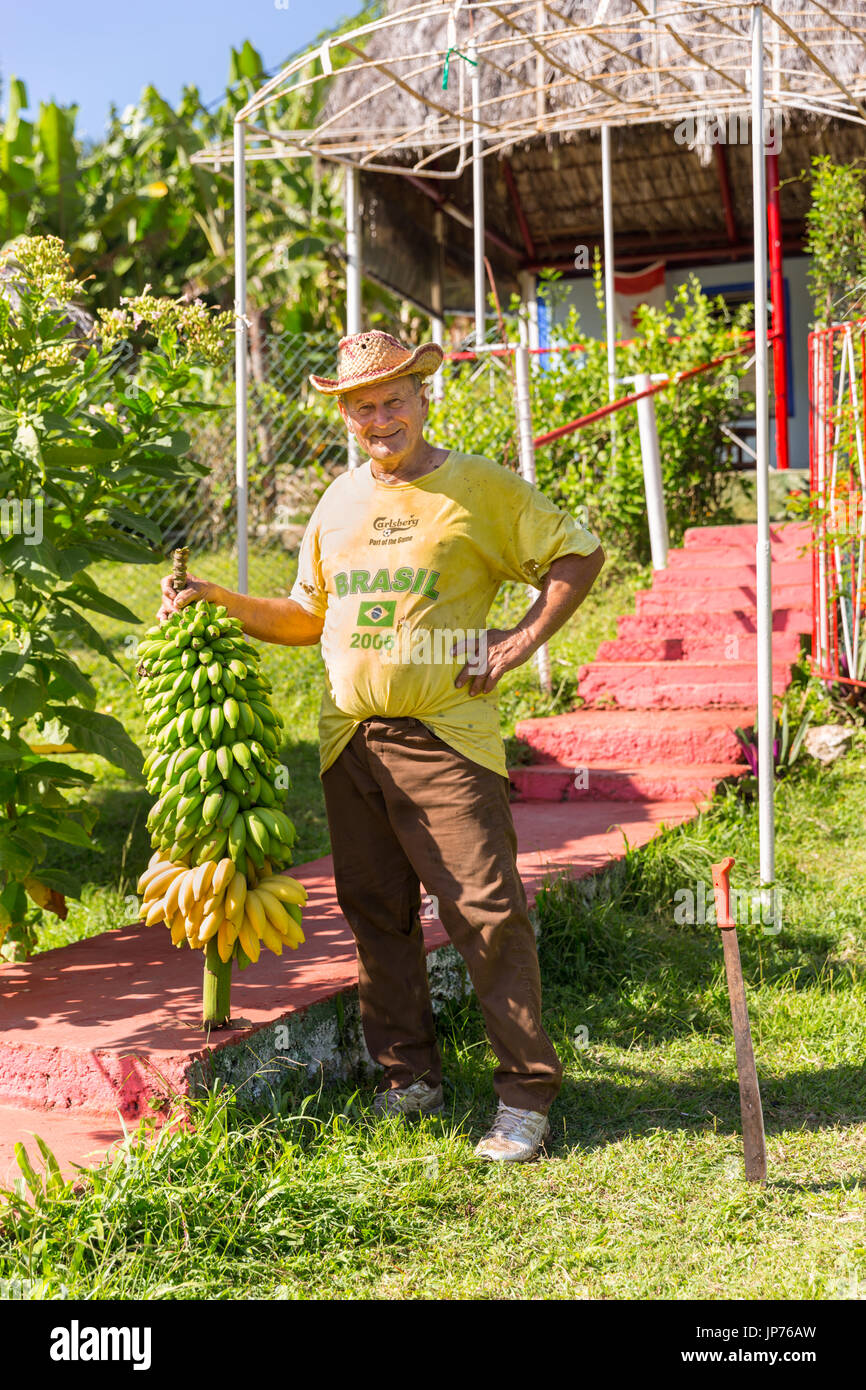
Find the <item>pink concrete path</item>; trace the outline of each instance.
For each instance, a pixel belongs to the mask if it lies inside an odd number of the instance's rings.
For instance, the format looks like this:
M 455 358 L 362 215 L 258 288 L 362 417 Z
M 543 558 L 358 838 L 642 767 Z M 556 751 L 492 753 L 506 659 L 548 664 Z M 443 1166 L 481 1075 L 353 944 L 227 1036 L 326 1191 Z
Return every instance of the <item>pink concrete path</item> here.
M 533 749 L 535 763 L 511 769 L 521 874 L 531 901 L 545 877 L 565 871 L 582 877 L 650 839 L 662 824 L 673 825 L 693 816 L 722 779 L 745 771 L 734 729 L 755 723 L 755 527 L 693 528 L 648 591 L 636 595 L 636 613 L 619 619 L 619 632 L 578 675 L 583 708 L 557 717 L 522 721 L 516 731 Z M 278 959 L 265 952 L 257 965 L 234 977 L 233 1010 L 240 1023 L 206 1041 L 198 1026 L 202 964 L 200 954 L 174 950 L 165 927 L 130 926 L 38 957 L 28 964 L 0 966 L 0 1185 L 15 1177 L 14 1142 L 40 1133 L 65 1167 L 94 1160 L 123 1135 L 122 1119 L 133 1129 L 155 1099 L 189 1091 L 191 1067 L 217 1049 L 241 1046 L 259 1031 L 356 985 L 354 942 L 336 902 L 330 857 L 292 870 L 309 887 L 305 946 Z M 773 527 L 774 595 L 774 688 L 784 690 L 802 633 L 811 630 L 811 570 L 802 553 L 806 528 L 789 525 Z M 430 950 L 447 940 L 439 921 L 424 924 Z
M 173 948 L 166 928 L 135 924 L 38 956 L 26 964 L 0 966 L 0 1186 L 21 1174 L 14 1160 L 14 1143 L 21 1139 L 40 1167 L 33 1134 L 43 1137 L 68 1174 L 79 1164 L 97 1161 L 123 1134 L 122 1117 L 130 1131 L 150 1112 L 149 1100 L 174 1092 L 187 1093 L 190 1063 L 210 1050 L 199 1027 L 202 955 Z M 296 867 L 291 871 L 308 887 L 309 901 L 305 914 L 306 943 L 296 952 L 277 958 L 264 951 L 257 965 L 233 977 L 233 1012 L 246 1026 L 212 1035 L 211 1049 L 241 1044 L 262 1028 L 358 983 L 353 940 L 336 902 L 330 856 Z M 695 814 L 693 801 L 671 800 L 652 803 L 588 802 L 581 805 L 515 805 L 521 874 L 531 900 L 546 877 L 564 871 L 583 877 L 624 852 L 625 838 L 632 847 L 645 843 L 662 824 L 673 825 Z M 425 935 L 431 950 L 448 939 L 440 922 L 425 922 Z

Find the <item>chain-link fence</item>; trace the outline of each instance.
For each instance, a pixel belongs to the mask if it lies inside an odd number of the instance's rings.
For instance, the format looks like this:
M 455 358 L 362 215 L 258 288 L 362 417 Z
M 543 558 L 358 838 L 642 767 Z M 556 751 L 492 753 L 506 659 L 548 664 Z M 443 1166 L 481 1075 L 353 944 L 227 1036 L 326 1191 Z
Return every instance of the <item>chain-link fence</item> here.
M 282 545 L 291 549 L 321 490 L 347 463 L 346 434 L 335 403 L 317 393 L 308 380 L 310 373 L 330 375 L 334 368 L 334 342 L 331 334 L 263 335 L 251 332 L 248 407 L 249 530 L 252 546 Z M 214 410 L 197 416 L 191 421 L 192 456 L 207 468 L 208 473 L 172 513 L 170 508 L 162 523 L 173 534 L 183 532 L 190 544 L 199 548 L 236 544 L 235 485 L 235 422 L 233 369 L 229 369 L 222 380 L 214 381 Z
M 335 402 L 319 394 L 309 383 L 309 374 L 333 375 L 335 346 L 333 334 L 272 334 L 250 331 L 248 431 L 249 564 L 251 589 L 261 592 L 284 592 L 291 561 L 316 501 L 331 479 L 347 466 L 347 436 Z M 191 441 L 189 456 L 207 470 L 201 477 L 180 476 L 172 489 L 156 488 L 152 496 L 141 499 L 146 516 L 159 527 L 162 538 L 160 553 L 167 557 L 174 546 L 189 545 L 193 556 L 192 568 L 230 587 L 236 587 L 237 536 L 234 365 L 232 360 L 221 369 L 209 369 L 202 378 L 201 398 L 208 409 L 191 413 L 185 425 Z M 151 612 L 156 584 L 152 572 L 145 576 L 139 566 L 114 566 L 109 582 L 113 591 L 135 612 Z

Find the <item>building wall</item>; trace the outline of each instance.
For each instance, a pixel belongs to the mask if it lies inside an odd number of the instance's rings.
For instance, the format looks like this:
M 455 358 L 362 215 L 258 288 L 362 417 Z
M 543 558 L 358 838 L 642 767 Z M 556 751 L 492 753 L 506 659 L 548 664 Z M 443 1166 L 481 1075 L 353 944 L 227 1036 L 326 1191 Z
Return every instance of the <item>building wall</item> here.
M 808 257 L 784 257 L 783 264 L 788 314 L 789 372 L 789 459 L 791 467 L 808 467 L 808 336 L 812 314 L 812 307 L 807 286 Z M 549 315 L 541 315 L 541 345 L 561 340 L 559 331 L 572 305 L 580 315 L 581 328 L 591 336 L 601 338 L 604 334 L 603 325 L 595 302 L 592 281 L 586 277 L 569 281 L 559 280 L 557 287 L 562 296 L 552 307 Z M 693 270 L 706 292 L 720 291 L 727 287 L 751 284 L 753 276 L 752 262 L 694 265 Z M 669 297 L 678 285 L 687 281 L 690 269 L 676 269 L 666 274 L 666 289 Z M 771 406 L 771 464 L 775 465 L 775 421 Z

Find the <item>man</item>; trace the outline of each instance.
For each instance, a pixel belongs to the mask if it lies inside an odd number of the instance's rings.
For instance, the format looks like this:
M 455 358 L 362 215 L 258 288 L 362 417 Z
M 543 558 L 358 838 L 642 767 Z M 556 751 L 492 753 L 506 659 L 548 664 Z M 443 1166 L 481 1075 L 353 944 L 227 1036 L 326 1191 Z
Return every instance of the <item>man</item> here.
M 425 381 L 442 363 L 442 349 L 430 343 L 410 352 L 388 334 L 370 331 L 339 342 L 337 379 L 310 377 L 317 390 L 337 398 L 341 415 L 369 462 L 336 478 L 320 498 L 302 539 L 297 577 L 289 598 L 248 598 L 198 580 L 175 598 L 166 579 L 162 615 L 200 596 L 222 603 L 252 637 L 293 646 L 320 642 L 327 676 L 320 716 L 321 776 L 329 822 L 338 902 L 356 938 L 361 1015 L 367 1047 L 385 1073 L 374 1103 L 377 1112 L 442 1113 L 443 1096 L 420 917 L 420 883 L 437 902 L 440 919 L 466 963 L 498 1062 L 493 1081 L 500 1105 L 492 1127 L 475 1153 L 498 1162 L 533 1158 L 549 1132 L 547 1113 L 561 1085 L 562 1066 L 541 1022 L 541 990 L 536 945 L 520 877 L 495 689 L 503 674 L 526 662 L 584 600 L 605 560 L 598 540 L 512 471 L 494 462 L 429 444 L 423 433 L 429 407 Z M 486 629 L 487 613 L 503 580 L 531 582 L 542 592 L 512 630 Z M 469 662 L 453 655 L 460 642 L 473 652 Z

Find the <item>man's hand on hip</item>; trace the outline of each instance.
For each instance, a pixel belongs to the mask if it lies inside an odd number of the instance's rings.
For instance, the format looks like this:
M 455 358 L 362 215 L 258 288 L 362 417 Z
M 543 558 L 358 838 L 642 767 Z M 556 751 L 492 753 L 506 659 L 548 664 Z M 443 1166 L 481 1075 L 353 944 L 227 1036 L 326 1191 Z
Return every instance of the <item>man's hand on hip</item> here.
M 512 630 L 488 629 L 486 633 L 486 662 L 483 647 L 480 655 L 483 660 L 465 663 L 455 680 L 455 686 L 461 687 L 471 680 L 470 695 L 492 692 L 502 675 L 525 662 L 575 612 L 589 592 L 604 563 L 604 553 L 600 545 L 588 555 L 567 554 L 552 562 L 541 583 L 541 592 L 520 623 Z
M 455 686 L 461 687 L 470 681 L 469 694 L 474 695 L 490 692 L 505 673 L 523 664 L 531 654 L 533 649 L 531 639 L 527 633 L 518 629 L 509 630 L 487 629 L 484 642 L 480 644 L 481 649 L 474 659 L 466 662 L 455 679 Z

